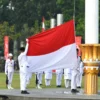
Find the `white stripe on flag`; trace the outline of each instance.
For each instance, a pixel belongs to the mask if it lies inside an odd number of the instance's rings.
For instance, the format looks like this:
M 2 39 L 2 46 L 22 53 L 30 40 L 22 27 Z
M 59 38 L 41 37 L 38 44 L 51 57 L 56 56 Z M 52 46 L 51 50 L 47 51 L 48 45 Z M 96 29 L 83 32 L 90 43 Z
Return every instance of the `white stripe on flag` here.
M 67 67 L 73 68 L 77 68 L 76 61 L 77 63 L 76 49 L 76 45 L 74 42 L 73 44 L 65 46 L 54 52 L 47 54 L 39 56 L 28 56 L 28 62 L 30 65 L 30 70 L 28 71 L 34 72 L 41 71 L 50 70 L 64 68 L 69 68 Z

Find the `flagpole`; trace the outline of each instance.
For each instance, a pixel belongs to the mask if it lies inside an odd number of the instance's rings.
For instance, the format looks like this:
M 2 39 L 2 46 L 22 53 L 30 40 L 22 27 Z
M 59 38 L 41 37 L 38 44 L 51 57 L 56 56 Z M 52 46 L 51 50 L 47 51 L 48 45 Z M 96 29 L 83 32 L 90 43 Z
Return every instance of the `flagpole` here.
M 74 7 L 73 14 L 74 26 L 75 35 L 76 35 L 75 24 L 75 10 L 76 12 L 75 5 L 75 0 L 74 1 Z
M 42 32 L 46 31 L 45 30 L 45 22 L 44 24 L 45 19 L 43 15 L 42 20 Z
M 54 18 L 51 18 L 50 21 L 50 28 L 54 28 L 56 24 L 55 25 L 56 21 Z

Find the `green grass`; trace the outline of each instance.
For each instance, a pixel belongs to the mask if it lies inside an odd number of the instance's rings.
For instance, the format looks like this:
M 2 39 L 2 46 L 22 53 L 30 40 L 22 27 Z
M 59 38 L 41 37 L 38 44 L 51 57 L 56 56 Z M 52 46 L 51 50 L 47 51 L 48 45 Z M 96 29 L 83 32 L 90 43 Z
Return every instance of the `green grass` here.
M 19 73 L 14 73 L 12 85 L 15 89 L 19 89 L 20 87 Z M 44 79 L 44 75 L 43 74 L 42 84 L 43 82 L 42 88 L 52 88 L 56 88 L 56 76 L 57 75 L 53 74 L 53 77 L 51 81 L 51 86 L 47 87 L 45 85 Z M 6 77 L 4 73 L 0 73 L 0 89 L 6 89 L 6 86 L 5 81 Z M 31 79 L 30 84 L 28 86 L 29 89 L 36 88 L 35 81 L 35 75 L 34 73 Z M 62 88 L 65 88 L 64 83 L 64 78 L 62 78 Z M 100 81 L 100 76 L 98 79 L 98 87 L 100 90 L 100 83 L 99 85 Z M 83 87 L 83 83 L 85 82 L 82 82 L 82 89 Z

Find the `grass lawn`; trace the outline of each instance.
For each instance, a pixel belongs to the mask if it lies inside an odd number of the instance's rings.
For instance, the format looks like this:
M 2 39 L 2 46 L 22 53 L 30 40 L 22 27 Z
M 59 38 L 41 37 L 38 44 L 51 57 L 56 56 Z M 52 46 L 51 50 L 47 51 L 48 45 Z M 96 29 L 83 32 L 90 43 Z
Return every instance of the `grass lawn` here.
M 20 87 L 19 73 L 14 73 L 13 82 L 12 83 L 12 87 L 16 88 L 14 89 L 19 89 Z M 56 88 L 56 76 L 57 75 L 53 74 L 53 77 L 51 81 L 51 86 L 50 87 L 46 87 L 45 84 L 44 80 L 44 76 L 43 74 L 42 84 L 43 82 L 42 88 Z M 4 73 L 0 73 L 0 89 L 6 89 L 6 86 L 5 81 L 6 77 Z M 36 87 L 35 82 L 35 75 L 33 74 L 32 78 L 29 85 L 28 86 L 29 89 L 35 88 Z M 62 88 L 65 88 L 64 83 L 64 78 L 62 78 Z M 98 79 L 98 86 L 100 90 L 100 83 L 99 85 L 100 81 L 100 76 Z M 82 89 L 83 87 L 83 83 L 85 82 L 82 82 Z

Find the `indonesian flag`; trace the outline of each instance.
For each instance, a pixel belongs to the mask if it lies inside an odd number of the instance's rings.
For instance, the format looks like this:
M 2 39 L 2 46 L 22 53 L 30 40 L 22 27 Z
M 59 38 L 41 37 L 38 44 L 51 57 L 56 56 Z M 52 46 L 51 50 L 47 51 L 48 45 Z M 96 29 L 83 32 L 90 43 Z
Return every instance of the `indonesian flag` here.
M 45 22 L 44 24 L 45 20 L 43 16 L 42 21 L 42 32 L 46 31 L 45 30 Z
M 72 20 L 69 21 L 61 25 L 56 27 L 43 32 L 34 36 L 28 38 L 28 44 L 26 45 L 26 49 L 28 49 L 27 54 L 28 60 L 29 65 L 30 63 L 30 71 L 35 72 L 49 70 L 57 69 L 68 68 L 68 67 L 73 68 L 77 68 L 76 63 L 77 62 L 76 49 L 74 29 L 74 21 Z

